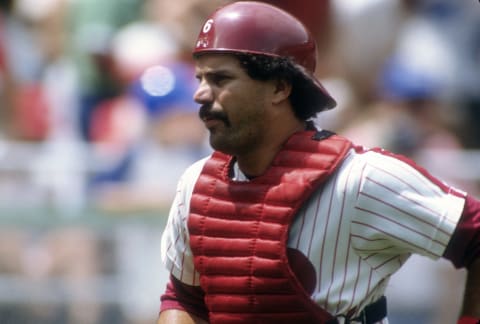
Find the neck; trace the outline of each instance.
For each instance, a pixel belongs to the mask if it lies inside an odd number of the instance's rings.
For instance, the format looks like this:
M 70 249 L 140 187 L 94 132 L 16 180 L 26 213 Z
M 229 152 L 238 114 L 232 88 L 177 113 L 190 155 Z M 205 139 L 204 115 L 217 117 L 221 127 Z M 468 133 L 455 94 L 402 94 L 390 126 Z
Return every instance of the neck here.
M 280 133 L 276 132 L 266 139 L 267 145 L 259 147 L 244 154 L 237 155 L 236 158 L 239 167 L 242 172 L 250 178 L 256 177 L 262 175 L 268 168 L 277 154 L 281 149 L 284 143 L 295 133 L 299 131 L 305 130 L 305 123 L 302 121 L 298 121 L 286 127 L 281 127 Z

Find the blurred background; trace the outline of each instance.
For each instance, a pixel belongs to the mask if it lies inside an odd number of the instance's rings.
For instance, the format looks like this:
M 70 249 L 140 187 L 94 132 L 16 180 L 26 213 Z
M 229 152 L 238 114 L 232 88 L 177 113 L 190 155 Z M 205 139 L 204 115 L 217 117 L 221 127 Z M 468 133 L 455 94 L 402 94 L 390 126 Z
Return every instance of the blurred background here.
M 178 177 L 187 165 L 211 152 L 191 97 L 196 85 L 192 70 L 191 51 L 199 29 L 210 12 L 228 0 L 101 0 L 1 0 L 0 5 L 0 323 L 94 324 L 99 323 L 155 323 L 167 275 L 160 262 L 160 238 Z M 478 1 L 424 0 L 269 0 L 300 18 L 311 30 L 319 44 L 317 75 L 339 103 L 336 109 L 320 114 L 315 121 L 319 127 L 336 131 L 367 147 L 380 146 L 410 157 L 447 182 L 478 196 L 480 191 L 480 8 Z M 414 256 L 401 272 L 394 276 L 388 291 L 390 323 L 454 323 L 459 308 L 465 272 L 455 270 L 448 262 L 434 262 Z

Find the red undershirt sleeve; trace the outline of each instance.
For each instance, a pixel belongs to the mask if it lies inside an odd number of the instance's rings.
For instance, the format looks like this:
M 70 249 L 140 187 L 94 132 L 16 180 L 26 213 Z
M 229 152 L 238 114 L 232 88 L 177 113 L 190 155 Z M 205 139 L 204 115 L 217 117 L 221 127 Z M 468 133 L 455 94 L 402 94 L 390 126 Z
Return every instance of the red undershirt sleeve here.
M 467 196 L 461 217 L 445 251 L 443 257 L 449 260 L 458 268 L 464 267 L 468 268 L 474 260 L 480 257 L 480 201 L 470 196 Z
M 170 280 L 167 284 L 166 290 L 161 297 L 161 301 L 160 312 L 165 310 L 172 309 L 182 310 L 186 312 L 198 316 L 208 322 L 208 310 L 204 302 L 204 292 L 200 287 L 187 285 L 178 280 L 174 276 L 170 275 Z

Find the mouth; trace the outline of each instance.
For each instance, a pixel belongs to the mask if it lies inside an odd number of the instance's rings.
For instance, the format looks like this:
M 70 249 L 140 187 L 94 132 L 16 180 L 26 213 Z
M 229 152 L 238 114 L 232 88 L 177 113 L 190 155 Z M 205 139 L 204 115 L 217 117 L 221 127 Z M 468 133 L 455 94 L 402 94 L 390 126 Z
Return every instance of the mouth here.
M 218 124 L 223 123 L 224 123 L 223 120 L 218 118 L 205 117 L 201 119 L 204 122 L 205 126 L 207 129 L 211 129 L 218 125 Z
M 227 118 L 224 114 L 217 112 L 212 111 L 209 107 L 204 106 L 200 108 L 199 115 L 200 118 L 204 123 L 207 129 L 210 129 L 214 127 L 219 125 L 221 123 L 228 126 L 229 122 Z

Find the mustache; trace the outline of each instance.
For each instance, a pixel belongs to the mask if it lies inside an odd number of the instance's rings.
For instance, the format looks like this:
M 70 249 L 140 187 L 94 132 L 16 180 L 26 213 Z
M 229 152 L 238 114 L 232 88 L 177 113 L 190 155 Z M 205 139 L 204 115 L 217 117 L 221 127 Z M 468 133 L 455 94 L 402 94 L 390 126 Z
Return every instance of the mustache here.
M 227 116 L 223 113 L 218 111 L 214 111 L 211 104 L 205 104 L 200 107 L 198 114 L 201 120 L 208 119 L 215 119 L 223 121 L 227 126 L 231 124 L 230 123 Z

